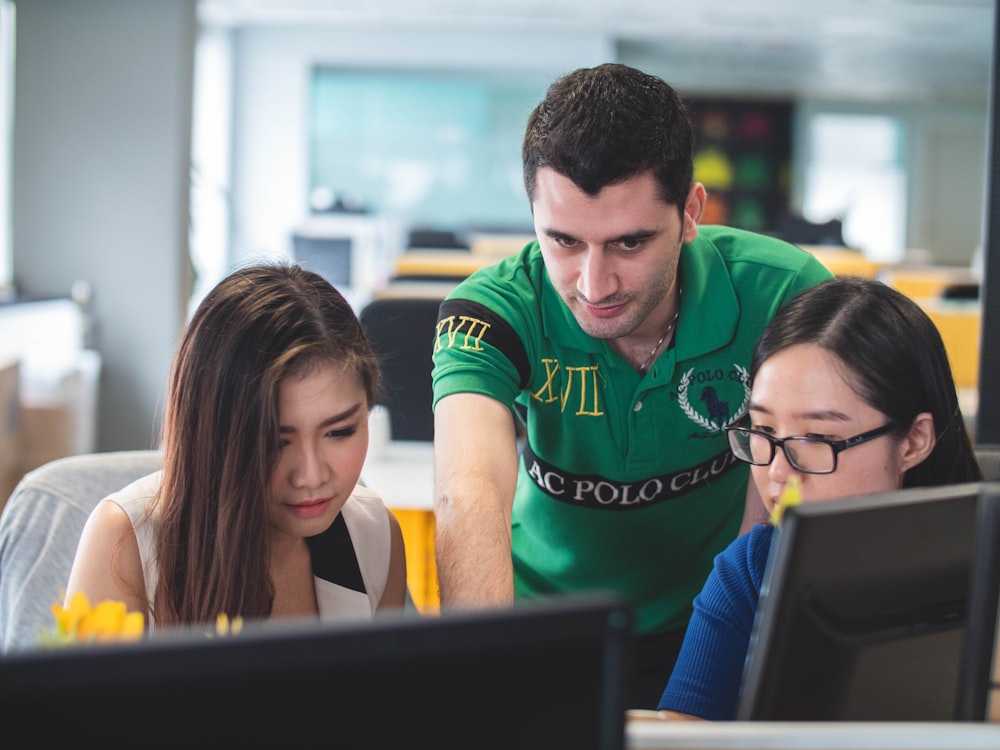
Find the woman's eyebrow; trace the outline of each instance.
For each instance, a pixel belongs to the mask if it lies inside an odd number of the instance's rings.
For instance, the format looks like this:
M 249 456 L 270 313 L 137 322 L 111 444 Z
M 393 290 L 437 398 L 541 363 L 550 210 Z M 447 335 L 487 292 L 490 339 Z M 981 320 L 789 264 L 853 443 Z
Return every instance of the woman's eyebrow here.
M 843 412 L 832 409 L 819 409 L 801 412 L 792 415 L 796 418 L 801 419 L 810 419 L 828 421 L 848 421 L 852 418 Z M 773 415 L 773 411 L 759 402 L 751 401 L 748 406 L 748 411 L 758 412 L 769 416 Z
M 351 418 L 362 408 L 362 403 L 359 402 L 337 414 L 329 416 L 320 423 L 319 427 L 327 427 Z M 283 433 L 295 431 L 294 427 L 285 425 L 279 425 L 279 431 Z

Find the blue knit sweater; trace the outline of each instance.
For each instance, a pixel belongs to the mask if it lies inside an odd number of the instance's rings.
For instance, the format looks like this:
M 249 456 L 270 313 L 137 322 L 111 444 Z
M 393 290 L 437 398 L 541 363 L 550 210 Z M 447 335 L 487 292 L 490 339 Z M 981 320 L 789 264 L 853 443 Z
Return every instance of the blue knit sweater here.
M 658 709 L 677 711 L 710 720 L 731 720 L 735 718 L 742 676 L 761 587 L 774 530 L 774 526 L 761 524 L 736 539 L 715 559 L 713 568 L 702 590 L 693 601 L 693 612 L 677 662 L 659 703 Z

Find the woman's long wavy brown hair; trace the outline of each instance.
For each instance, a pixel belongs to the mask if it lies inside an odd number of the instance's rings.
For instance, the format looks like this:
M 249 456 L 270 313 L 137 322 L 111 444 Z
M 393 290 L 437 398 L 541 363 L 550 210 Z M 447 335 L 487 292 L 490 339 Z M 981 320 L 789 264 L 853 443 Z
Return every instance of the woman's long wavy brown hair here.
M 221 281 L 202 302 L 182 335 L 171 371 L 163 430 L 164 472 L 158 503 L 160 518 L 156 547 L 160 575 L 151 609 L 158 625 L 185 625 L 214 622 L 220 613 L 247 618 L 268 617 L 275 592 L 269 576 L 269 530 L 266 512 L 269 482 L 279 452 L 278 391 L 281 381 L 322 363 L 335 362 L 359 373 L 371 408 L 380 388 L 379 366 L 357 317 L 344 297 L 321 276 L 291 264 L 269 263 L 240 268 Z

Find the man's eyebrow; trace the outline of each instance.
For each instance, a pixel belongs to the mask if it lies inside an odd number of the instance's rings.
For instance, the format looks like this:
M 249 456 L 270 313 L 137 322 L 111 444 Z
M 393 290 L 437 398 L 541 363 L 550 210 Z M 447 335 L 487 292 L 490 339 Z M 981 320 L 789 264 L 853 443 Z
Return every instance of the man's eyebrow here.
M 577 241 L 576 238 L 569 234 L 553 228 L 546 228 L 543 230 L 545 235 L 553 239 Z
M 614 243 L 642 241 L 659 234 L 660 229 L 641 229 L 635 231 L 616 236 L 610 237 L 603 240 L 604 244 Z M 577 241 L 577 238 L 570 234 L 553 228 L 545 228 L 543 231 L 545 235 L 554 239 L 561 240 Z
M 642 229 L 634 232 L 628 233 L 615 237 L 610 238 L 605 241 L 609 243 L 632 242 L 645 240 L 657 235 L 660 230 L 654 229 Z

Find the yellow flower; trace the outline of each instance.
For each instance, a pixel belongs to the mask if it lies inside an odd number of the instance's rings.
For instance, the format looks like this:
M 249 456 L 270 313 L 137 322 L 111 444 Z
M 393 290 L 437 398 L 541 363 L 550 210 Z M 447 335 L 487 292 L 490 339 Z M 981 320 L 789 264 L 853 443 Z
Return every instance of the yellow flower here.
M 788 506 L 800 504 L 802 500 L 801 482 L 797 475 L 790 475 L 784 487 L 777 504 L 771 512 L 771 521 L 775 526 L 779 525 L 783 516 L 784 510 Z
M 128 612 L 123 601 L 105 600 L 92 607 L 88 598 L 81 592 L 77 592 L 70 600 L 69 605 L 66 609 L 59 604 L 52 604 L 52 611 L 56 620 L 55 636 L 47 640 L 57 645 L 94 642 L 131 641 L 140 639 L 144 632 L 144 615 L 140 612 Z
M 216 623 L 216 634 L 220 636 L 225 636 L 230 634 L 235 635 L 239 634 L 242 629 L 243 621 L 242 617 L 238 616 L 231 620 L 226 613 L 218 615 Z
M 70 600 L 68 609 L 64 609 L 60 604 L 52 604 L 52 611 L 56 617 L 57 636 L 61 638 L 70 637 L 76 633 L 79 622 L 90 610 L 90 602 L 84 593 L 78 591 Z

